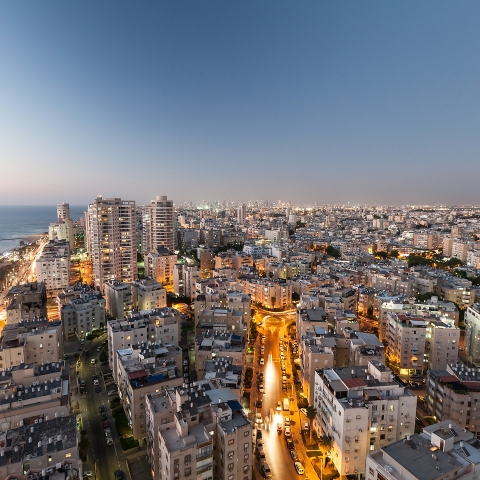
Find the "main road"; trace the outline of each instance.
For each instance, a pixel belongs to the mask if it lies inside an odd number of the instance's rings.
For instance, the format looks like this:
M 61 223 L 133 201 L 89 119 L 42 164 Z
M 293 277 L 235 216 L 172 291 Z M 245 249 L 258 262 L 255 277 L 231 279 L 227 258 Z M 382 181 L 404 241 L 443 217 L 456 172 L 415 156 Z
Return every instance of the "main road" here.
M 254 368 L 256 372 L 264 372 L 265 393 L 261 394 L 257 387 L 258 374 L 254 375 L 251 397 L 251 405 L 254 413 L 261 413 L 263 421 L 262 430 L 266 460 L 271 469 L 274 479 L 306 478 L 298 475 L 294 467 L 294 463 L 287 447 L 284 433 L 285 423 L 285 417 L 289 416 L 292 420 L 292 438 L 295 444 L 295 449 L 302 463 L 306 465 L 306 455 L 300 435 L 300 428 L 301 422 L 295 400 L 290 402 L 291 415 L 289 411 L 276 411 L 277 402 L 282 402 L 283 398 L 295 398 L 292 394 L 292 366 L 290 362 L 289 347 L 284 347 L 286 372 L 289 379 L 287 385 L 287 391 L 282 391 L 282 377 L 280 353 L 280 339 L 286 338 L 287 320 L 291 322 L 292 316 L 277 315 L 273 316 L 265 316 L 259 331 L 265 335 L 264 352 L 265 365 L 259 365 L 260 343 L 260 334 L 255 345 L 255 351 Z M 257 456 L 255 462 L 256 477 L 260 479 L 260 463 Z M 254 401 L 262 399 L 262 408 L 254 408 Z M 277 433 L 277 423 L 282 423 L 282 434 Z

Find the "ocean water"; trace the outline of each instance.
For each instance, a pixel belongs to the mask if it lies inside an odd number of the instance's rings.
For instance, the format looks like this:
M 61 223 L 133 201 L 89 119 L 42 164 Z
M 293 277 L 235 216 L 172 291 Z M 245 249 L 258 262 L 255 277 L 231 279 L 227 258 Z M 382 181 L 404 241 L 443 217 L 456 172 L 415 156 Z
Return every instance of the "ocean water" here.
M 41 234 L 48 231 L 49 224 L 56 221 L 56 205 L 52 206 L 4 206 L 0 205 L 0 254 L 10 250 L 19 246 L 21 240 L 32 235 Z M 73 220 L 79 219 L 87 208 L 84 206 L 74 206 L 70 205 L 70 215 Z

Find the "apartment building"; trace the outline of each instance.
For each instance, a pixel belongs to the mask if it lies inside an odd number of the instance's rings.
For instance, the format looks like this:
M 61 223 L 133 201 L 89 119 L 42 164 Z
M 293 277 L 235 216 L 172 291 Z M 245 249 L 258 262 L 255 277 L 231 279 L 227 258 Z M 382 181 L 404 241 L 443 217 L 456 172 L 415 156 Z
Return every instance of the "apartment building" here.
M 429 318 L 426 330 L 426 347 L 425 352 L 427 360 L 426 369 L 439 370 L 446 369 L 448 365 L 457 363 L 458 355 L 458 351 L 461 331 L 458 327 L 454 325 L 453 321 L 445 318 L 440 319 Z
M 182 351 L 180 347 L 174 347 L 159 343 L 143 343 L 115 352 L 117 359 L 114 374 L 118 387 L 118 391 L 130 428 L 135 439 L 143 439 L 146 435 L 145 404 L 145 397 L 150 393 L 158 392 L 169 387 L 182 385 L 183 379 L 181 368 L 182 362 Z
M 8 479 L 19 478 L 52 478 L 56 474 L 60 474 L 66 477 L 68 471 L 76 471 L 78 475 L 82 473 L 82 463 L 78 456 L 78 444 L 76 415 L 67 415 L 39 422 L 10 429 L 0 433 L 0 458 L 0 478 Z
M 480 450 L 473 434 L 464 430 L 461 424 L 457 424 L 449 419 L 424 428 L 422 433 L 408 436 L 382 448 L 367 457 L 366 470 L 366 480 L 417 480 L 440 479 L 468 480 L 476 478 L 480 463 Z
M 148 253 L 157 249 L 157 247 L 163 247 L 172 253 L 175 248 L 175 222 L 173 201 L 167 199 L 167 196 L 157 196 L 156 199 L 151 201 L 150 204 L 144 207 L 143 226 L 144 238 L 143 243 L 145 252 Z
M 103 292 L 105 283 L 112 280 L 131 282 L 138 276 L 137 261 L 136 226 L 135 202 L 114 198 L 103 199 L 100 195 L 88 207 L 86 215 L 86 239 L 87 249 L 92 261 L 93 277 L 96 288 Z
M 251 296 L 253 302 L 257 303 L 264 307 L 271 308 L 284 308 L 291 305 L 292 301 L 292 286 L 281 280 L 269 280 L 258 278 L 253 278 L 249 279 L 239 279 L 239 282 L 243 284 L 246 292 Z
M 173 275 L 173 290 L 176 295 L 180 296 L 184 296 L 194 298 L 195 294 L 195 283 L 200 277 L 200 271 L 199 273 L 197 265 L 189 265 L 182 263 L 178 263 L 174 266 Z
M 476 249 L 478 250 L 472 250 L 468 251 L 467 255 L 467 259 L 466 262 L 468 266 L 471 266 L 478 269 L 480 268 L 480 249 Z
M 88 333 L 106 326 L 106 302 L 101 293 L 84 284 L 76 284 L 58 293 L 57 298 L 57 303 L 59 310 L 59 317 L 62 321 L 63 333 L 64 339 L 70 339 L 75 337 L 82 340 Z
M 322 328 L 326 331 L 328 331 L 327 315 L 324 309 L 320 307 L 318 308 L 302 308 L 298 307 L 296 313 L 297 340 L 304 338 L 308 331 L 313 332 L 314 327 L 318 327 Z
M 117 370 L 117 360 L 116 351 L 130 348 L 134 345 L 142 343 L 161 343 L 167 345 L 178 346 L 180 337 L 182 317 L 180 311 L 166 307 L 161 309 L 157 309 L 147 312 L 136 313 L 120 319 L 112 320 L 107 322 L 107 330 L 109 350 L 109 363 L 114 375 Z
M 244 310 L 237 310 L 230 308 L 221 308 L 211 307 L 213 308 L 204 310 L 196 317 L 197 325 L 196 323 L 197 332 L 208 329 L 212 330 L 229 331 L 246 338 L 249 325 L 248 323 L 250 314 L 244 314 Z
M 219 388 L 209 381 L 201 381 L 187 387 L 180 387 L 149 395 L 147 399 L 147 455 L 154 480 L 185 480 L 193 477 L 206 479 L 213 478 L 236 480 L 250 480 L 253 467 L 252 426 L 235 395 L 229 388 Z
M 205 246 L 199 246 L 197 250 L 197 254 L 200 265 L 200 270 L 213 270 L 215 267 L 215 254 L 213 250 Z
M 445 301 L 456 303 L 461 308 L 465 308 L 473 304 L 475 300 L 475 295 L 471 288 L 472 284 L 469 280 L 455 277 L 450 277 L 446 279 L 443 279 L 436 287 L 435 293 L 443 297 Z
M 119 280 L 111 280 L 104 284 L 104 293 L 106 301 L 106 310 L 108 315 L 115 318 L 122 318 L 132 311 L 134 308 L 133 302 L 132 287 L 131 283 L 125 283 Z
M 22 320 L 32 320 L 38 317 L 47 317 L 47 310 L 46 306 L 47 300 L 45 283 L 41 282 L 31 282 L 11 287 L 5 298 L 7 317 L 7 324 L 13 324 L 18 323 Z
M 198 328 L 195 340 L 195 369 L 198 379 L 205 379 L 206 362 L 221 357 L 225 357 L 229 359 L 233 365 L 244 365 L 246 357 L 245 346 L 245 338 L 230 331 L 211 330 L 209 329 L 202 330 Z
M 167 300 L 166 291 L 162 284 L 150 278 L 148 279 L 142 279 L 134 281 L 131 286 L 133 304 L 133 308 L 138 311 L 149 310 L 167 307 Z
M 2 358 L 0 362 L 0 368 L 8 368 L 22 364 L 35 364 L 48 363 L 52 361 L 57 361 L 63 358 L 63 343 L 62 326 L 61 321 L 48 322 L 46 318 L 38 318 L 38 319 L 23 321 L 17 324 L 6 325 L 1 333 L 0 342 L 0 354 Z
M 457 239 L 453 241 L 452 246 L 451 256 L 457 258 L 463 262 L 467 261 L 468 252 L 472 250 L 475 244 L 475 242 L 463 240 L 461 239 Z
M 197 294 L 193 305 L 195 316 L 195 320 L 198 322 L 201 313 L 205 311 L 219 311 L 223 309 L 228 309 L 231 311 L 242 312 L 242 328 L 246 327 L 248 329 L 251 319 L 251 301 L 250 296 L 241 292 L 231 291 L 220 291 L 219 293 Z M 218 289 L 214 288 L 209 291 L 215 292 Z
M 475 365 L 480 365 L 480 341 L 478 340 L 480 337 L 480 303 L 476 303 L 473 305 L 468 307 L 465 313 L 464 319 L 465 327 L 465 338 L 464 343 L 465 349 L 465 353 Z
M 69 286 L 70 282 L 70 250 L 69 246 L 65 240 L 50 240 L 43 249 L 41 256 L 35 261 L 36 269 L 37 281 L 45 283 L 46 292 L 48 297 L 56 296 L 58 292 Z
M 425 367 L 425 352 L 426 330 L 427 325 L 423 317 L 417 317 L 406 314 L 389 313 L 388 336 L 388 354 L 392 362 L 400 368 L 400 372 L 408 373 L 417 372 L 422 372 Z
M 43 364 L 44 365 L 22 364 L 4 369 L 0 381 L 0 386 L 2 393 L 0 400 L 0 410 L 2 418 L 0 425 L 0 432 L 20 427 L 21 425 L 28 426 L 37 424 L 61 416 L 68 416 L 70 412 L 69 379 L 69 367 L 64 366 L 63 361 Z
M 156 249 L 146 253 L 144 257 L 145 272 L 145 276 L 155 279 L 157 282 L 167 286 L 173 284 L 173 276 L 174 268 L 177 262 L 177 255 L 162 247 L 157 247 Z
M 315 384 L 314 405 L 318 412 L 316 421 L 324 435 L 328 435 L 332 440 L 330 457 L 340 475 L 358 474 L 364 476 L 367 454 L 414 433 L 417 397 L 403 387 L 390 370 L 382 363 L 374 360 L 369 362 L 367 366 L 337 368 L 318 370 L 315 375 Z

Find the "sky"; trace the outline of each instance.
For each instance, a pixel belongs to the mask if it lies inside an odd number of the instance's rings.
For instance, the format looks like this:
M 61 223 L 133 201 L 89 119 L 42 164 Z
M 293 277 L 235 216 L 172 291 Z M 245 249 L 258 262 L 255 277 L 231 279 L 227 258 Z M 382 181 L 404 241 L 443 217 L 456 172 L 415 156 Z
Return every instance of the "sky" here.
M 407 0 L 399 2 L 343 0 L 261 1 L 113 1 L 49 2 L 7 0 L 0 3 L 0 204 L 88 204 L 98 195 L 135 200 L 141 205 L 162 194 L 177 203 L 222 200 L 285 200 L 298 204 L 369 203 L 392 204 L 480 204 L 480 95 L 480 5 L 478 1 Z

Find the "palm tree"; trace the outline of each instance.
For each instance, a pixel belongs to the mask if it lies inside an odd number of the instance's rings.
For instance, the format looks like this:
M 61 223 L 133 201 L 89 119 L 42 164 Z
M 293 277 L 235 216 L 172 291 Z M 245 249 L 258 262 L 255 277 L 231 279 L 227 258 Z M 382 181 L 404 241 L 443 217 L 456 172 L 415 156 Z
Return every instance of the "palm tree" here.
M 317 413 L 316 409 L 313 405 L 309 405 L 306 409 L 306 415 L 309 420 L 309 439 L 311 443 L 312 435 L 312 422 L 316 417 Z

